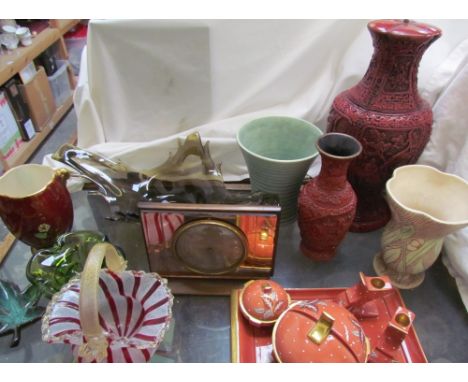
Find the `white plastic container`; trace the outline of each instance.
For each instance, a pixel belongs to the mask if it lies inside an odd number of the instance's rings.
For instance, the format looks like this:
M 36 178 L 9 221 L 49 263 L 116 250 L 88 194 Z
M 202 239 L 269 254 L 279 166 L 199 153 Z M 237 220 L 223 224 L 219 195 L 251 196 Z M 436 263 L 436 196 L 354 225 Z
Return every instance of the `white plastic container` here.
M 57 65 L 58 69 L 54 74 L 48 77 L 48 78 L 57 107 L 61 106 L 70 96 L 72 92 L 68 75 L 67 68 L 69 64 L 67 60 L 57 60 Z
M 79 37 L 75 38 L 66 38 L 65 41 L 67 48 L 70 63 L 73 69 L 74 75 L 78 76 L 79 75 L 81 59 L 83 50 L 86 45 L 87 41 L 86 37 Z

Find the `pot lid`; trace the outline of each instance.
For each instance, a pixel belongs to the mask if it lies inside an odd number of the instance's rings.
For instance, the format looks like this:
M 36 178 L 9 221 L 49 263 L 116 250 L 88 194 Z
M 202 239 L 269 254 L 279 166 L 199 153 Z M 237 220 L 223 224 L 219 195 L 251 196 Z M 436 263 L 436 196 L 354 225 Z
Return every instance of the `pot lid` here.
M 281 285 L 271 280 L 255 280 L 246 283 L 240 295 L 240 307 L 243 314 L 253 325 L 273 325 L 280 315 L 287 309 L 290 302 L 290 297 Z
M 294 362 L 298 363 L 315 362 L 366 362 L 369 351 L 369 343 L 359 322 L 349 311 L 336 303 L 328 301 L 314 300 L 312 301 L 300 301 L 293 304 L 283 313 L 277 321 L 273 330 L 273 347 L 275 356 L 279 362 Z
M 441 35 L 442 31 L 438 28 L 434 26 L 427 24 L 405 19 L 406 20 L 376 20 L 372 21 L 368 24 L 368 28 L 373 31 L 391 35 L 396 36 L 405 36 L 417 38 L 417 37 L 424 38 L 432 37 Z

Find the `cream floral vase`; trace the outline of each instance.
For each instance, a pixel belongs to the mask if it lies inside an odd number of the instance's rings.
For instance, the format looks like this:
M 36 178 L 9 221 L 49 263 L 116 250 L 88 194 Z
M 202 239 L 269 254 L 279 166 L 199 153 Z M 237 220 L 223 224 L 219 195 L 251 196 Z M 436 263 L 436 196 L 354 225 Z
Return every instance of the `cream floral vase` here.
M 388 275 L 395 286 L 404 289 L 414 288 L 422 283 L 424 279 L 424 273 L 435 261 L 440 254 L 445 236 L 468 225 L 468 182 L 457 176 L 445 173 L 429 166 L 419 165 L 401 166 L 395 170 L 392 177 L 386 184 L 387 197 L 392 214 L 392 218 L 384 230 L 381 241 L 382 251 L 374 257 L 374 268 L 378 275 Z

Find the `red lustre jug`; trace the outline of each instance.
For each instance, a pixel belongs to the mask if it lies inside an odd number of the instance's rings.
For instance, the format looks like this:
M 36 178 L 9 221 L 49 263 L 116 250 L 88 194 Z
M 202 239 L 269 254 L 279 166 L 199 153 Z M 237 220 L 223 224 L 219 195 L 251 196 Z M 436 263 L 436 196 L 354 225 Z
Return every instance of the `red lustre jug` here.
M 430 25 L 404 20 L 377 20 L 369 23 L 368 28 L 373 39 L 374 53 L 366 73 L 357 85 L 341 93 L 335 98 L 328 119 L 328 131 L 345 133 L 353 136 L 361 142 L 363 149 L 362 155 L 350 164 L 348 178 L 357 194 L 358 200 L 356 215 L 350 230 L 354 232 L 368 232 L 384 226 L 390 218 L 390 211 L 383 197 L 384 185 L 397 167 L 416 162 L 429 139 L 433 120 L 431 106 L 419 96 L 417 85 L 417 74 L 419 63 L 424 52 L 441 34 L 441 30 Z
M 71 229 L 74 215 L 72 200 L 66 186 L 66 181 L 71 176 L 65 168 L 55 170 L 47 166 L 36 164 L 24 164 L 13 168 L 0 177 L 0 216 L 8 229 L 16 238 L 35 249 L 50 248 L 56 241 L 57 237 Z
M 319 175 L 307 183 L 301 190 L 298 201 L 298 220 L 301 236 L 301 250 L 303 254 L 317 261 L 324 261 L 331 260 L 335 255 L 336 249 L 347 233 L 355 215 L 357 198 L 350 184 L 347 180 L 347 173 L 350 162 L 362 152 L 362 145 L 354 138 L 348 135 L 339 133 L 328 133 L 319 138 L 316 144 L 322 160 L 322 167 Z

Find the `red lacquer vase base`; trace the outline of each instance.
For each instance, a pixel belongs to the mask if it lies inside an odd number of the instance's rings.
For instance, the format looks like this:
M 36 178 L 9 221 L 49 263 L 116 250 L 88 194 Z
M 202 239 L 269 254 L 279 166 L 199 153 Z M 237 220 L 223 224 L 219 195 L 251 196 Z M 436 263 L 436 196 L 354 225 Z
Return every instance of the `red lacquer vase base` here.
M 385 201 L 382 198 L 382 203 L 381 203 L 373 209 L 367 209 L 365 205 L 363 208 L 359 208 L 359 201 L 358 205 L 355 218 L 349 230 L 350 232 L 359 233 L 364 233 L 373 231 L 379 229 L 383 227 L 389 222 L 391 215 L 389 208 Z
M 314 261 L 321 262 L 328 262 L 332 260 L 336 255 L 336 251 L 324 251 L 322 252 L 307 248 L 303 243 L 301 243 L 300 248 L 302 254 L 311 259 Z

